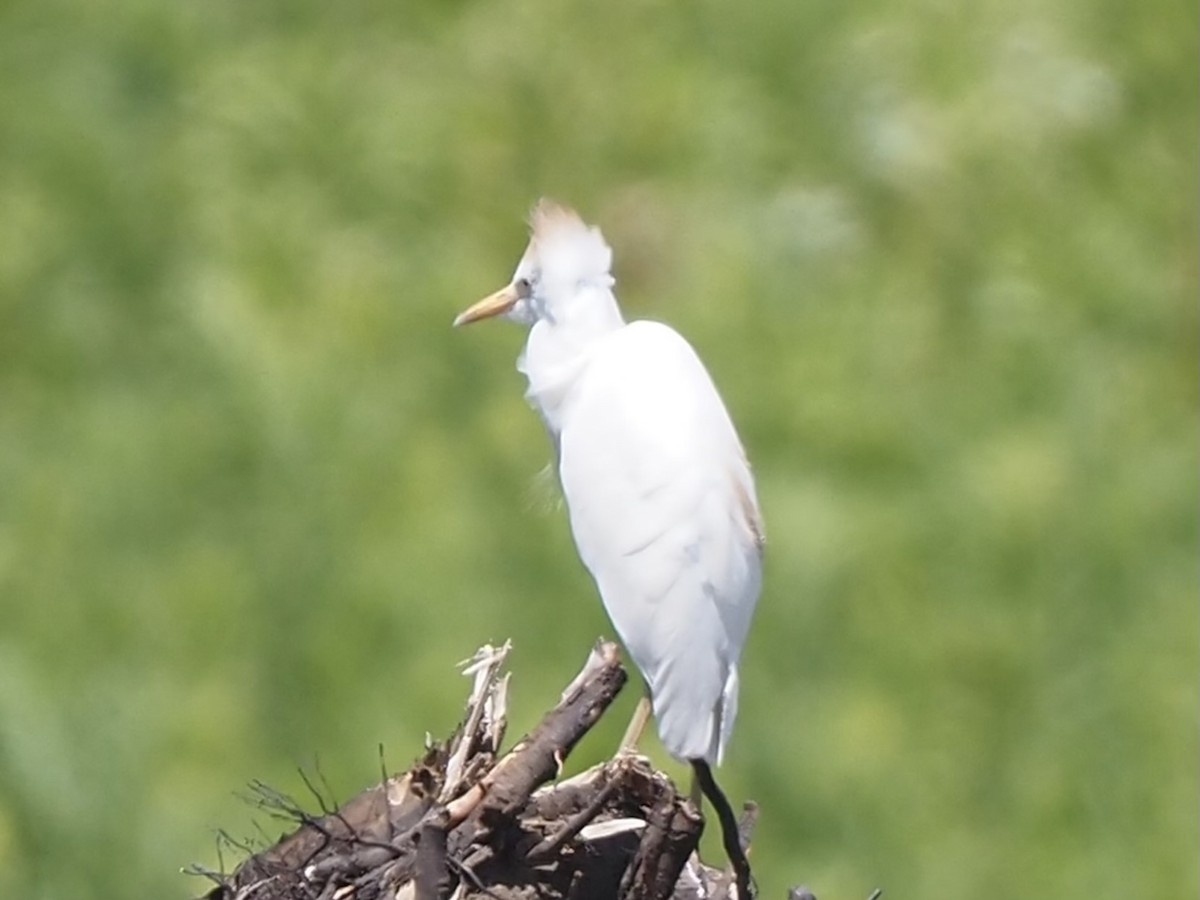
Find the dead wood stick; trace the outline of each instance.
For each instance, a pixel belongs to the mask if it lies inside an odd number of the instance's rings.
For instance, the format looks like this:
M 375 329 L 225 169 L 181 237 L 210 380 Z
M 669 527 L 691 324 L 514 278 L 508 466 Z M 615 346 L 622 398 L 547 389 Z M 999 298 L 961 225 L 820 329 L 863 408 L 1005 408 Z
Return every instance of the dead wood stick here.
M 439 795 L 439 801 L 445 803 L 454 797 L 464 777 L 468 759 L 487 730 L 481 727 L 490 702 L 494 702 L 499 692 L 503 692 L 506 682 L 500 681 L 500 672 L 511 649 L 511 641 L 506 641 L 499 649 L 485 643 L 472 658 L 461 663 L 464 675 L 473 676 L 473 688 L 467 704 L 468 714 L 458 736 L 457 742 L 446 764 L 444 782 Z
M 539 725 L 497 764 L 484 780 L 485 797 L 470 817 L 486 830 L 497 820 L 510 820 L 525 806 L 534 790 L 557 775 L 563 761 L 583 735 L 587 733 L 618 694 L 628 677 L 620 664 L 618 647 L 610 642 L 601 642 L 596 645 L 571 689 L 554 709 L 545 716 Z
M 751 842 L 752 835 L 758 819 L 760 810 L 758 804 L 753 801 L 746 801 L 743 805 L 742 814 L 738 821 L 738 833 L 741 846 L 746 848 L 748 855 Z
M 673 896 L 677 882 L 689 858 L 698 845 L 703 828 L 703 821 L 698 811 L 689 803 L 684 802 L 671 790 L 660 795 L 652 808 L 636 854 L 622 878 L 620 893 L 622 900 L 666 900 Z
M 598 815 L 603 806 L 616 791 L 616 781 L 609 779 L 583 810 L 571 817 L 559 831 L 543 840 L 528 853 L 526 859 L 533 864 L 551 856 L 575 836 Z
M 415 900 L 446 900 L 454 886 L 447 862 L 447 833 L 448 817 L 444 808 L 426 818 L 420 828 L 420 837 L 417 849 L 415 880 Z

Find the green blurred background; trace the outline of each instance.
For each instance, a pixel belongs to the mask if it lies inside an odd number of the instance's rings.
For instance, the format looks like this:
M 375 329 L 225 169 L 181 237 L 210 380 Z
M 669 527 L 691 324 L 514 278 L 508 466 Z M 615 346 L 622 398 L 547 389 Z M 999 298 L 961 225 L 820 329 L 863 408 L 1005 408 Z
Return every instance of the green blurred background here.
M 549 448 L 513 365 L 523 335 L 505 324 L 452 332 L 451 315 L 507 279 L 524 245 L 524 212 L 543 193 L 576 205 L 614 244 L 619 292 L 629 316 L 667 319 L 692 340 L 716 377 L 755 463 L 770 539 L 765 590 L 745 658 L 740 723 L 721 775 L 731 795 L 763 803 L 754 856 L 765 897 L 803 880 L 824 900 L 863 898 L 878 885 L 894 898 L 1175 898 L 1197 894 L 1196 17 L 1192 4 L 1022 0 L 691 3 L 198 2 L 29 0 L 0 7 L 0 896 L 38 898 L 189 897 L 206 889 L 180 866 L 216 863 L 215 829 L 253 836 L 255 816 L 233 794 L 253 777 L 302 794 L 296 766 L 319 766 L 342 800 L 378 778 L 377 744 L 397 768 L 456 723 L 467 684 L 453 666 L 483 641 L 514 638 L 513 732 L 530 728 L 608 625 L 571 544 L 564 514 L 538 477 Z M 608 753 L 635 698 L 632 690 L 570 763 L 578 768 Z

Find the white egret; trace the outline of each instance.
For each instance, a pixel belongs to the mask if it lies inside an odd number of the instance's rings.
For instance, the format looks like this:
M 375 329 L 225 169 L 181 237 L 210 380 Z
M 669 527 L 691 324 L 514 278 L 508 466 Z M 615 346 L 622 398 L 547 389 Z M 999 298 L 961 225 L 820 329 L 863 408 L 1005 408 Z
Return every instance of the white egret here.
M 721 810 L 708 785 L 719 794 L 709 766 L 720 763 L 737 711 L 739 659 L 759 593 L 764 536 L 753 479 L 737 433 L 711 379 L 692 347 L 671 327 L 651 321 L 625 322 L 612 291 L 611 251 L 597 228 L 587 226 L 574 211 L 544 200 L 532 210 L 530 242 L 509 284 L 456 317 L 455 326 L 498 315 L 531 327 L 517 367 L 528 379 L 527 399 L 544 421 L 556 450 L 558 471 L 578 552 L 595 581 L 610 618 L 646 682 L 661 741 L 671 754 L 690 763 L 727 827 L 733 813 Z M 640 724 L 631 726 L 626 742 L 635 741 Z M 648 712 L 644 699 L 638 708 L 642 725 Z

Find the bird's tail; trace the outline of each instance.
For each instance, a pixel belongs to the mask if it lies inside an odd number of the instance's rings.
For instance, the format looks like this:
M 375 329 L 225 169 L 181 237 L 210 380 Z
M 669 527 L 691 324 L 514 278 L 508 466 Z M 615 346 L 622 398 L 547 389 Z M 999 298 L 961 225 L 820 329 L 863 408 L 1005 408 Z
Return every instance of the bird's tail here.
M 714 757 L 717 765 L 721 763 L 725 749 L 729 740 L 737 713 L 739 688 L 738 664 L 734 663 L 729 666 L 718 707 L 714 729 L 716 744 Z
M 677 671 L 655 673 L 657 677 L 648 678 L 660 737 L 665 747 L 678 759 L 701 758 L 713 765 L 720 765 L 736 717 L 739 680 L 736 664 L 730 664 L 723 678 L 719 672 L 710 673 L 706 687 L 703 677 L 682 678 Z

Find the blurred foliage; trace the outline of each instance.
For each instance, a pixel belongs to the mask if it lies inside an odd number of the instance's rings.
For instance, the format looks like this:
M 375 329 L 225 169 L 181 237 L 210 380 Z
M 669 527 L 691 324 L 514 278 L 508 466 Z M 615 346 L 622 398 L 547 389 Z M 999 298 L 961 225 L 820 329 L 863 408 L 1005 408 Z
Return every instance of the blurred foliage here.
M 614 244 L 619 289 L 628 315 L 668 319 L 693 341 L 715 374 L 755 462 L 771 540 L 766 586 L 745 659 L 740 724 L 721 776 L 732 795 L 763 801 L 755 858 L 765 897 L 803 879 L 825 900 L 860 898 L 879 885 L 892 897 L 1168 898 L 1197 894 L 1196 10 L 1170 1 L 706 3 L 206 2 L 19 0 L 0 7 L 0 896 L 42 898 L 192 897 L 205 885 L 177 874 L 191 860 L 216 865 L 215 828 L 253 836 L 255 816 L 233 794 L 252 777 L 301 794 L 295 767 L 318 765 L 343 800 L 378 777 L 377 743 L 395 768 L 455 723 L 466 685 L 452 667 L 484 640 L 515 639 L 514 733 L 529 727 L 608 626 L 551 491 L 536 486 L 549 449 L 512 365 L 523 336 L 507 325 L 451 332 L 452 314 L 506 280 L 524 245 L 523 212 L 543 192 L 577 205 Z M 633 691 L 570 765 L 580 767 L 608 752 L 633 702 Z

